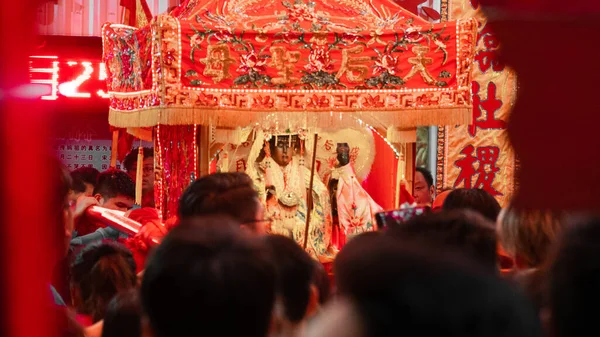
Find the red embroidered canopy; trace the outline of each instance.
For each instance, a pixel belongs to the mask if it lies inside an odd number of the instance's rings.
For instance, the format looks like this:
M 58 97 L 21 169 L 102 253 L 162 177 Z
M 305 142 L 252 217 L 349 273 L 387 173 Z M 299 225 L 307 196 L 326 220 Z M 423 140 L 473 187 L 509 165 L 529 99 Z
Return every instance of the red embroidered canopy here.
M 338 126 L 341 120 L 349 116 L 377 126 L 411 126 L 468 123 L 471 119 L 470 70 L 472 62 L 477 24 L 472 20 L 431 24 L 405 10 L 390 0 L 188 0 L 170 14 L 160 15 L 142 29 L 107 23 L 103 29 L 104 55 L 110 93 L 110 124 L 119 127 L 144 127 L 158 125 L 209 124 L 228 127 L 249 125 L 277 116 L 302 120 L 310 126 Z

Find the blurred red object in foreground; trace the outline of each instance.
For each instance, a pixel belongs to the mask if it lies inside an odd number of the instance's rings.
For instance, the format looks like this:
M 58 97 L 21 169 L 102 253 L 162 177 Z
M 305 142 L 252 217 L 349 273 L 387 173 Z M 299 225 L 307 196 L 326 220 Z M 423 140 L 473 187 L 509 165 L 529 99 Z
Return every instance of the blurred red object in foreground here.
M 600 49 L 589 37 L 600 35 L 600 2 L 585 0 L 562 1 L 556 0 L 479 0 L 489 20 L 488 24 L 501 42 L 500 58 L 516 71 L 519 84 L 518 97 L 509 122 L 508 132 L 520 163 L 518 174 L 519 189 L 514 201 L 517 208 L 549 208 L 557 210 L 582 211 L 595 211 L 600 203 L 600 176 L 592 171 L 600 166 L 600 156 L 596 155 L 600 143 L 597 128 L 600 123 L 600 103 L 597 99 L 599 88 L 595 74 L 600 74 Z
M 0 81 L 0 151 L 2 158 L 0 169 L 0 211 L 4 220 L 0 228 L 0 303 L 2 309 L 0 319 L 0 335 L 9 337 L 40 336 L 56 337 L 56 324 L 50 289 L 51 270 L 56 262 L 55 258 L 59 249 L 58 236 L 65 237 L 65 232 L 59 233 L 51 225 L 50 204 L 53 181 L 49 177 L 49 162 L 46 136 L 51 120 L 49 112 L 44 110 L 40 101 L 31 97 L 37 90 L 29 86 L 29 56 L 33 51 L 35 12 L 41 1 L 23 0 L 19 1 L 0 1 Z

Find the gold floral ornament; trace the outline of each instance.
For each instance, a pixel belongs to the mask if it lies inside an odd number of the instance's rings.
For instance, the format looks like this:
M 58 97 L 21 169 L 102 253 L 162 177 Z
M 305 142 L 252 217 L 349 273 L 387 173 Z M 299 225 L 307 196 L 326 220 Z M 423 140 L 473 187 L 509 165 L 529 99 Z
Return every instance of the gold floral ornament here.
M 203 39 L 200 35 L 196 34 L 190 38 L 190 44 L 191 48 L 200 48 L 201 42 L 202 44 Z
M 388 53 L 382 55 L 379 59 L 375 61 L 375 66 L 373 70 L 373 74 L 375 75 L 380 73 L 387 72 L 392 75 L 396 75 L 396 69 L 398 65 L 398 57 Z
M 328 71 L 333 69 L 333 65 L 331 63 L 331 58 L 329 52 L 326 48 L 318 47 L 311 50 L 308 60 L 309 62 L 305 67 L 308 71 L 313 72 Z
M 235 64 L 235 60 L 230 57 L 230 53 L 229 46 L 221 44 L 222 45 L 208 45 L 206 58 L 200 60 L 200 62 L 206 65 L 203 74 L 206 76 L 213 78 L 214 83 L 218 83 L 225 79 L 231 78 L 229 71 L 231 65 Z
M 314 10 L 314 6 L 302 3 L 303 2 L 297 2 L 292 5 L 288 3 L 284 2 L 283 4 L 287 7 L 287 14 L 290 21 L 295 22 L 310 21 L 315 22 L 317 21 L 317 17 Z
M 255 35 L 255 40 L 260 43 L 263 43 L 267 41 L 268 40 L 268 36 L 265 32 L 264 30 L 259 30 L 257 33 L 256 37 Z
M 373 74 L 374 76 L 366 80 L 366 84 L 371 87 L 385 88 L 386 89 L 396 88 L 405 84 L 404 80 L 396 74 L 399 73 L 398 67 L 399 65 L 398 49 L 404 47 L 404 42 L 405 38 L 401 39 L 397 34 L 395 43 L 387 44 L 383 52 L 382 52 L 375 48 L 374 49 L 378 55 L 373 68 Z
M 241 55 L 240 64 L 237 71 L 244 73 L 248 73 L 252 71 L 262 72 L 266 70 L 266 61 L 263 59 L 259 59 L 254 51 L 250 51 L 247 55 Z
M 318 32 L 314 32 L 309 42 L 314 43 L 319 46 L 322 46 L 327 44 L 328 42 L 328 32 L 324 31 L 320 31 Z
M 411 43 L 417 43 L 423 40 L 425 35 L 421 34 L 421 27 L 417 26 L 412 26 L 411 24 L 405 31 L 404 36 L 407 41 Z

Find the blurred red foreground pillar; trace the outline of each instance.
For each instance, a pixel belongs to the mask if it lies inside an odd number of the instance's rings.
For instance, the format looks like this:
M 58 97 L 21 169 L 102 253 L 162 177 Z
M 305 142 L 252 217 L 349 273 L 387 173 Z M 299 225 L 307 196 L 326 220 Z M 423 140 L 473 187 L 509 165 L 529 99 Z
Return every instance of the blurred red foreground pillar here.
M 45 147 L 47 143 L 45 136 L 48 116 L 39 109 L 39 100 L 22 98 L 31 93 L 31 89 L 22 86 L 28 84 L 28 58 L 33 48 L 34 17 L 37 6 L 43 1 L 24 0 L 16 1 L 0 1 L 0 209 L 2 222 L 0 226 L 0 303 L 2 307 L 0 319 L 0 335 L 9 337 L 54 336 L 53 321 L 49 309 L 52 302 L 48 281 L 52 264 L 48 258 L 52 242 L 48 218 L 49 182 L 46 178 L 47 163 Z
M 595 37 L 600 36 L 600 2 L 587 0 L 560 1 L 556 0 L 480 0 L 492 28 L 500 40 L 502 48 L 501 57 L 518 73 L 519 87 L 518 96 L 509 125 L 509 134 L 521 164 L 519 178 L 520 190 L 515 199 L 518 206 L 529 208 L 549 207 L 555 209 L 582 211 L 597 210 L 600 206 L 600 154 L 600 80 L 600 45 Z

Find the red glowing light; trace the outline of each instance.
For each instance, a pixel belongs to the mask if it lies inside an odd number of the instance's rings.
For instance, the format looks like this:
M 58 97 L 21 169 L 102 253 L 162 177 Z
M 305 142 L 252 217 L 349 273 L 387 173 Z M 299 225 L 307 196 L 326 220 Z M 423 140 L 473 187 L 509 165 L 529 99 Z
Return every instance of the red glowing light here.
M 49 94 L 40 97 L 44 100 L 56 100 L 62 97 L 67 98 L 100 98 L 104 99 L 110 97 L 106 91 L 106 69 L 104 64 L 99 60 L 63 60 L 57 56 L 30 56 L 30 73 L 31 83 L 49 86 Z

